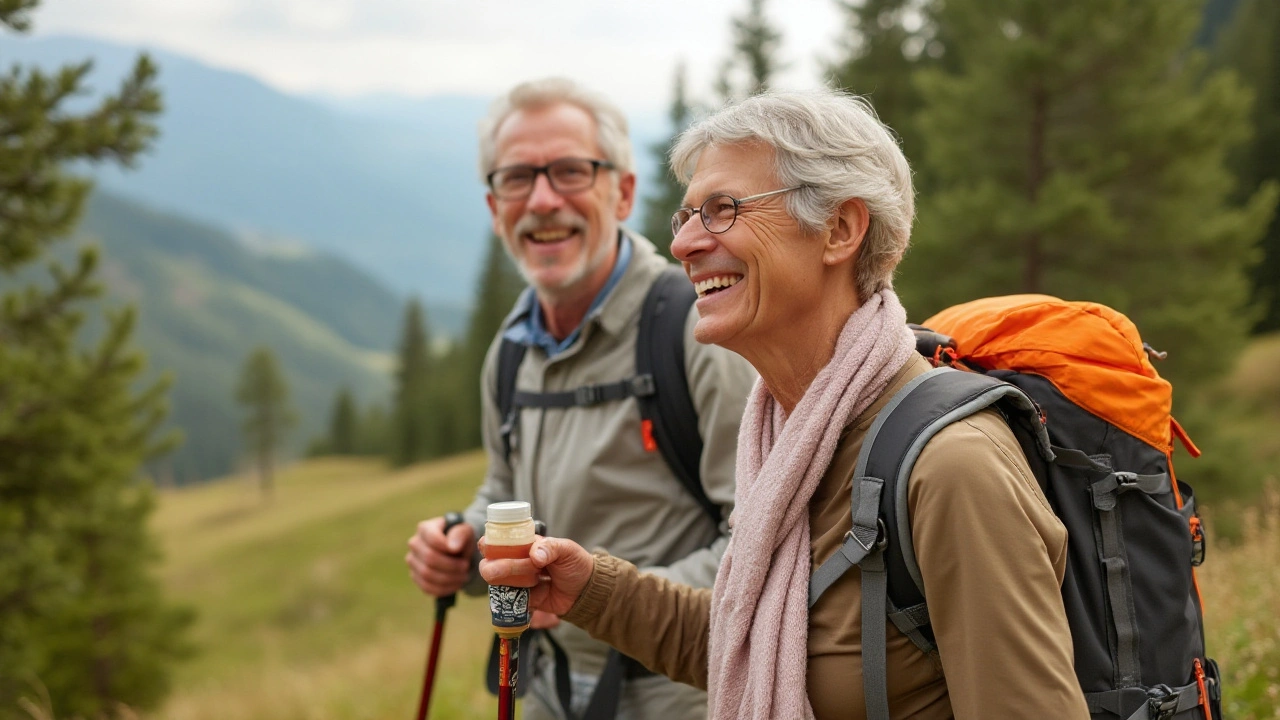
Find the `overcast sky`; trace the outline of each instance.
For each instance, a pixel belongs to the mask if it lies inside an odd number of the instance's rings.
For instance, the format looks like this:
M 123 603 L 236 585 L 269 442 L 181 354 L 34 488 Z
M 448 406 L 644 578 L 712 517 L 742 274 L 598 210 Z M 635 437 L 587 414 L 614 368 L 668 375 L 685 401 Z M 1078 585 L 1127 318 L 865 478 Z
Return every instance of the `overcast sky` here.
M 558 74 L 571 76 L 609 95 L 630 111 L 660 111 L 669 102 L 674 68 L 681 58 L 688 64 L 691 91 L 697 96 L 709 97 L 715 71 L 729 46 L 729 18 L 744 11 L 747 0 L 365 0 L 46 0 L 34 15 L 36 35 L 69 34 L 87 35 L 180 52 L 218 67 L 241 70 L 285 91 L 350 96 L 384 92 L 415 96 L 455 93 L 491 96 L 522 79 Z M 834 0 L 772 0 L 765 11 L 783 33 L 782 59 L 789 65 L 776 84 L 788 87 L 809 87 L 818 84 L 822 58 L 834 56 L 835 39 L 844 22 Z

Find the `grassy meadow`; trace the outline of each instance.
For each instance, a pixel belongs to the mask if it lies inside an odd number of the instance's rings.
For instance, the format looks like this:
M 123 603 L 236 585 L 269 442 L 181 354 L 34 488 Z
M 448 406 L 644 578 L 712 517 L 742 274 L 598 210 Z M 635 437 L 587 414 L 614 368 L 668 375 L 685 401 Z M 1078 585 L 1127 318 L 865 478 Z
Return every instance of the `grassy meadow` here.
M 169 720 L 364 720 L 414 717 L 434 616 L 434 603 L 410 583 L 403 559 L 406 541 L 418 520 L 467 504 L 483 472 L 483 457 L 476 453 L 393 472 L 370 460 L 329 459 L 297 464 L 278 475 L 274 498 L 265 502 L 249 477 L 241 477 L 200 487 L 161 492 L 153 523 L 164 550 L 163 580 L 174 598 L 197 608 L 194 636 L 198 652 L 178 670 L 171 699 L 153 717 Z M 487 602 L 462 596 L 449 613 L 432 711 L 433 718 L 489 717 L 496 706 L 482 685 L 489 644 Z
M 300 462 L 279 474 L 274 498 L 265 502 L 250 477 L 242 476 L 198 487 L 160 492 L 153 524 L 164 549 L 163 580 L 173 597 L 196 608 L 196 654 L 178 669 L 171 699 L 150 718 L 179 720 L 405 720 L 415 713 L 435 606 L 412 585 L 403 562 L 406 541 L 418 520 L 465 506 L 483 474 L 484 456 L 473 453 L 395 471 L 376 461 L 334 458 Z M 1206 609 L 1209 652 L 1221 662 L 1226 685 L 1226 716 L 1235 720 L 1280 719 L 1280 486 L 1272 469 L 1271 483 L 1258 502 L 1210 505 L 1204 509 L 1210 534 L 1208 557 L 1198 576 Z M 497 707 L 481 683 L 489 645 L 487 602 L 464 596 L 449 614 L 432 718 L 493 717 Z M 1280 334 L 1254 342 L 1225 389 L 1235 399 L 1278 399 L 1251 406 L 1253 414 L 1236 416 L 1234 432 L 1266 468 L 1280 458 L 1280 378 Z M 1214 527 L 1232 527 L 1227 539 Z

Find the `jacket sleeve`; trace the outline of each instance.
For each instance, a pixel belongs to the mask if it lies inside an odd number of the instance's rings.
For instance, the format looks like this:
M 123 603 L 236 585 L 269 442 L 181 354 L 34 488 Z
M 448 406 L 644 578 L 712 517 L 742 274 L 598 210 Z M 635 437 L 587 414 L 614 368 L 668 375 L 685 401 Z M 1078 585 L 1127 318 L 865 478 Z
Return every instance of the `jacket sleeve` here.
M 1067 532 L 1047 503 L 1010 429 L 994 411 L 986 411 L 945 428 L 922 451 L 908 484 L 912 534 L 952 709 L 957 720 L 988 718 L 1089 718 L 1073 667 L 1073 645 L 1059 588 L 1066 568 Z
M 591 578 L 576 604 L 562 619 L 583 629 L 596 639 L 611 645 L 651 670 L 683 683 L 705 690 L 707 685 L 709 628 L 710 588 L 696 588 L 674 582 L 650 572 L 641 572 L 630 563 L 598 550 L 594 553 L 595 567 Z
M 501 431 L 502 419 L 499 415 L 496 396 L 498 348 L 501 344 L 500 334 L 490 346 L 485 357 L 481 374 L 481 420 L 482 442 L 488 461 L 484 479 L 473 501 L 463 513 L 465 521 L 472 526 L 477 539 L 484 535 L 487 506 L 492 503 L 514 500 L 513 472 L 505 452 Z M 477 549 L 472 555 L 472 575 L 464 589 L 466 593 L 474 595 L 487 593 L 488 586 L 478 574 L 480 555 Z
M 709 499 L 721 508 L 721 520 L 718 537 L 706 548 L 696 551 L 665 567 L 646 567 L 642 569 L 694 587 L 708 587 L 712 585 L 729 537 L 727 522 L 734 505 L 734 473 L 738 432 L 747 397 L 757 377 L 754 368 L 737 354 L 717 346 L 698 343 L 692 335 L 698 318 L 696 309 L 690 308 L 685 327 L 685 351 L 686 375 L 692 400 L 698 416 L 698 426 L 704 445 L 700 465 L 702 484 Z

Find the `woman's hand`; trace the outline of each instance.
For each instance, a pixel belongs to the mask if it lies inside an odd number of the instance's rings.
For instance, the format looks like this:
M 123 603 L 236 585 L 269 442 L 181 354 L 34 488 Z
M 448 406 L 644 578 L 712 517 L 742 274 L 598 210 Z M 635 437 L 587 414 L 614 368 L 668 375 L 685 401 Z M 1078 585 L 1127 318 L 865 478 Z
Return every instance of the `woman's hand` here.
M 594 559 L 584 548 L 570 540 L 559 538 L 539 538 L 531 546 L 529 559 L 505 559 L 481 560 L 479 567 L 480 574 L 488 584 L 531 587 L 530 606 L 532 610 L 541 610 L 561 617 L 572 608 L 588 583 L 594 570 Z M 480 542 L 480 551 L 484 552 L 484 538 Z

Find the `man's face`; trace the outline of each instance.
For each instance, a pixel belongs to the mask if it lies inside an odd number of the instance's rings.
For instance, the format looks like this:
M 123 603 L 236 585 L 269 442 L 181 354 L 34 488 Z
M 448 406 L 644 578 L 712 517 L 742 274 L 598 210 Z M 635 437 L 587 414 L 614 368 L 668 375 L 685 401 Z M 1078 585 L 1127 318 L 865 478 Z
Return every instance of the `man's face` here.
M 564 195 L 553 189 L 546 174 L 536 176 L 532 192 L 526 199 L 500 200 L 490 191 L 486 199 L 492 214 L 494 231 L 501 237 L 524 277 L 542 297 L 572 297 L 595 294 L 606 281 L 616 256 L 618 224 L 628 217 L 634 202 L 635 175 L 600 168 L 594 183 L 588 189 Z M 605 159 L 597 141 L 597 125 L 589 113 L 573 104 L 561 103 L 514 112 L 500 125 L 495 136 L 495 169 L 516 165 L 543 166 L 563 158 Z

